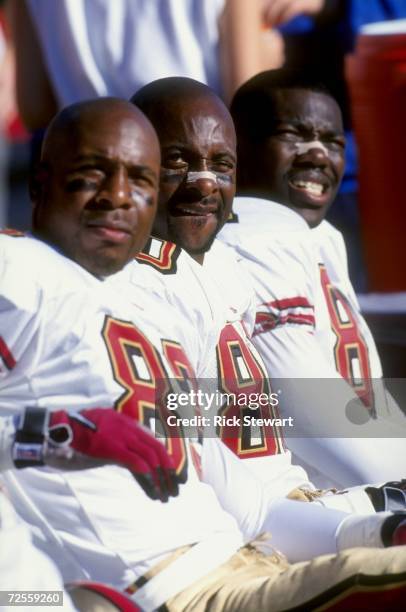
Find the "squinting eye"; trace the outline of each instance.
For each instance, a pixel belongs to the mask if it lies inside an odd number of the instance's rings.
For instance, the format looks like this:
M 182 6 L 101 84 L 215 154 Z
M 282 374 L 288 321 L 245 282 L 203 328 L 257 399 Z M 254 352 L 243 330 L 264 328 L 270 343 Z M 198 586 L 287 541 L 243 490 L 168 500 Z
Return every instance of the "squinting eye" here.
M 344 150 L 345 146 L 345 142 L 341 140 L 331 140 L 333 141 L 329 141 L 326 143 L 329 148 L 336 151 L 340 151 Z
M 85 165 L 70 172 L 65 185 L 66 191 L 70 192 L 81 191 L 92 191 L 98 188 L 98 187 L 103 180 L 105 176 L 104 172 L 97 167 Z
M 187 166 L 187 164 L 180 153 L 173 153 L 165 156 L 162 161 L 162 165 L 165 167 L 173 167 L 174 165 L 179 166 Z
M 66 192 L 71 193 L 78 191 L 92 191 L 96 189 L 98 185 L 98 181 L 93 180 L 84 178 L 79 178 L 79 177 L 66 182 Z
M 143 188 L 154 187 L 154 184 L 150 177 L 144 176 L 137 176 L 130 179 L 132 184 L 137 187 Z
M 233 170 L 234 169 L 234 165 L 233 163 L 226 160 L 221 160 L 213 162 L 212 166 L 212 170 L 219 172 L 225 173 Z
M 282 130 L 280 130 L 275 133 L 276 137 L 283 141 L 292 142 L 302 141 L 304 139 L 303 138 L 297 131 L 286 129 Z

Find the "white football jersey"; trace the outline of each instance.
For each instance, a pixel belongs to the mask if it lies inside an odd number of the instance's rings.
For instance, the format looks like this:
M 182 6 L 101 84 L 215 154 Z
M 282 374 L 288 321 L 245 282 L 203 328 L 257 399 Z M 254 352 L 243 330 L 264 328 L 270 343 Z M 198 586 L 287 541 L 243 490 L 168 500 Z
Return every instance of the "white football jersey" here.
M 1 415 L 6 416 L 28 405 L 69 410 L 113 406 L 151 427 L 155 418 L 156 386 L 159 379 L 175 378 L 179 371 L 191 373 L 191 366 L 174 331 L 176 316 L 167 304 L 161 310 L 155 298 L 128 283 L 111 285 L 96 278 L 40 241 L 26 237 L 17 238 L 1 235 L 0 240 L 0 274 L 1 362 L 0 381 Z M 182 545 L 200 542 L 203 548 L 209 542 L 215 545 L 211 557 L 202 554 L 182 578 L 187 584 L 227 559 L 242 544 L 242 536 L 233 517 L 223 510 L 213 490 L 201 482 L 190 455 L 189 439 L 170 437 L 169 448 L 179 472 L 187 473 L 187 483 L 181 487 L 179 496 L 164 504 L 149 499 L 126 469 L 114 466 L 75 472 L 62 472 L 47 468 L 34 468 L 4 473 L 8 489 L 14 505 L 24 519 L 37 526 L 36 541 L 56 562 L 66 581 L 83 578 L 111 584 L 118 588 L 125 588 L 165 555 Z
M 371 375 L 380 376 L 381 372 L 375 346 L 366 324 L 359 311 L 353 291 L 349 291 L 348 275 L 344 276 L 346 259 L 337 264 L 344 245 L 338 246 L 324 230 L 310 230 L 303 218 L 288 208 L 270 201 L 253 198 L 235 198 L 233 219 L 223 229 L 218 237 L 233 248 L 244 270 L 249 273 L 256 295 L 256 323 L 253 341 L 265 362 L 273 386 L 282 391 L 279 405 L 283 415 L 294 417 L 294 432 L 286 432 L 288 446 L 316 484 L 323 487 L 335 485 L 340 487 L 400 478 L 406 471 L 406 441 L 401 437 L 405 431 L 404 418 L 384 391 L 380 381 L 360 380 L 361 358 L 357 364 L 356 350 L 361 337 L 370 350 L 361 352 L 362 358 L 367 357 Z M 339 344 L 325 295 L 336 298 L 335 306 L 343 318 L 343 334 L 353 333 L 345 350 Z M 354 357 L 350 363 L 354 371 L 353 379 L 337 369 L 335 358 L 341 352 L 346 356 Z M 372 382 L 377 420 L 365 404 L 365 386 Z M 343 296 L 341 302 L 337 307 L 337 298 Z

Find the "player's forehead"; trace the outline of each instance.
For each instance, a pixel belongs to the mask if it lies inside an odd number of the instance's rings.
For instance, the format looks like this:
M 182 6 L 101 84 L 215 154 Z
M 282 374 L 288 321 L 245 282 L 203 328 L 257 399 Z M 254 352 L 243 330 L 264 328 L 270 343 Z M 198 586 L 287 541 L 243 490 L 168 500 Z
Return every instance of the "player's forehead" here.
M 78 133 L 76 145 L 70 148 L 72 157 L 96 157 L 101 160 L 122 162 L 128 165 L 134 165 L 145 164 L 153 166 L 159 163 L 159 150 L 151 134 L 147 132 L 134 120 L 124 118 L 107 126 L 102 130 L 96 130 L 96 126 L 88 125 Z
M 159 121 L 157 129 L 162 149 L 173 146 L 183 147 L 194 151 L 223 150 L 235 156 L 236 142 L 235 132 L 232 120 L 227 110 L 216 97 L 208 95 L 191 97 L 185 100 L 174 100 L 166 111 L 165 120 Z
M 273 94 L 273 123 L 276 125 L 286 123 L 292 124 L 297 127 L 312 128 L 319 130 L 326 130 L 341 134 L 343 133 L 343 127 L 341 111 L 337 103 L 331 96 L 326 93 L 299 88 L 288 88 L 276 90 Z
M 64 167 L 79 160 L 83 161 L 87 158 L 101 161 L 122 162 L 128 165 L 147 165 L 156 168 L 160 163 L 159 145 L 153 129 L 143 118 L 132 112 L 132 108 L 118 108 L 113 106 L 109 111 L 108 107 L 93 113 L 85 112 L 78 116 L 55 132 L 45 146 L 44 156 L 51 165 Z

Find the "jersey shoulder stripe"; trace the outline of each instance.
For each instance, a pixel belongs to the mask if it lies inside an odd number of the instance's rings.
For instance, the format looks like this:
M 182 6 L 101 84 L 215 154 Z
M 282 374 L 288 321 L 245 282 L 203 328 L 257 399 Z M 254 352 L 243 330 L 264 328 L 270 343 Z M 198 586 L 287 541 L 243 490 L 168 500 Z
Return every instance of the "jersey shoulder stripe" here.
M 141 264 L 147 264 L 158 270 L 164 274 L 175 274 L 177 271 L 177 260 L 181 252 L 181 248 L 175 244 L 152 236 L 148 241 L 142 252 L 137 255 L 135 259 Z

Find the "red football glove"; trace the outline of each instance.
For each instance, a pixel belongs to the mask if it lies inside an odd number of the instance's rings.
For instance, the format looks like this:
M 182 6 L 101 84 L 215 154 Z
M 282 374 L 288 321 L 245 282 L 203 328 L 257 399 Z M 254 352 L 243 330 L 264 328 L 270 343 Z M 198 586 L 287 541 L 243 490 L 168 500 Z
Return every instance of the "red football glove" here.
M 165 501 L 171 496 L 176 496 L 178 492 L 178 482 L 173 462 L 162 443 L 154 438 L 153 434 L 137 423 L 131 418 L 112 409 L 97 408 L 69 414 L 64 411 L 52 412 L 50 416 L 49 431 L 49 450 L 66 448 L 73 449 L 82 455 L 98 460 L 93 465 L 115 464 L 129 469 L 145 492 L 150 498 Z

